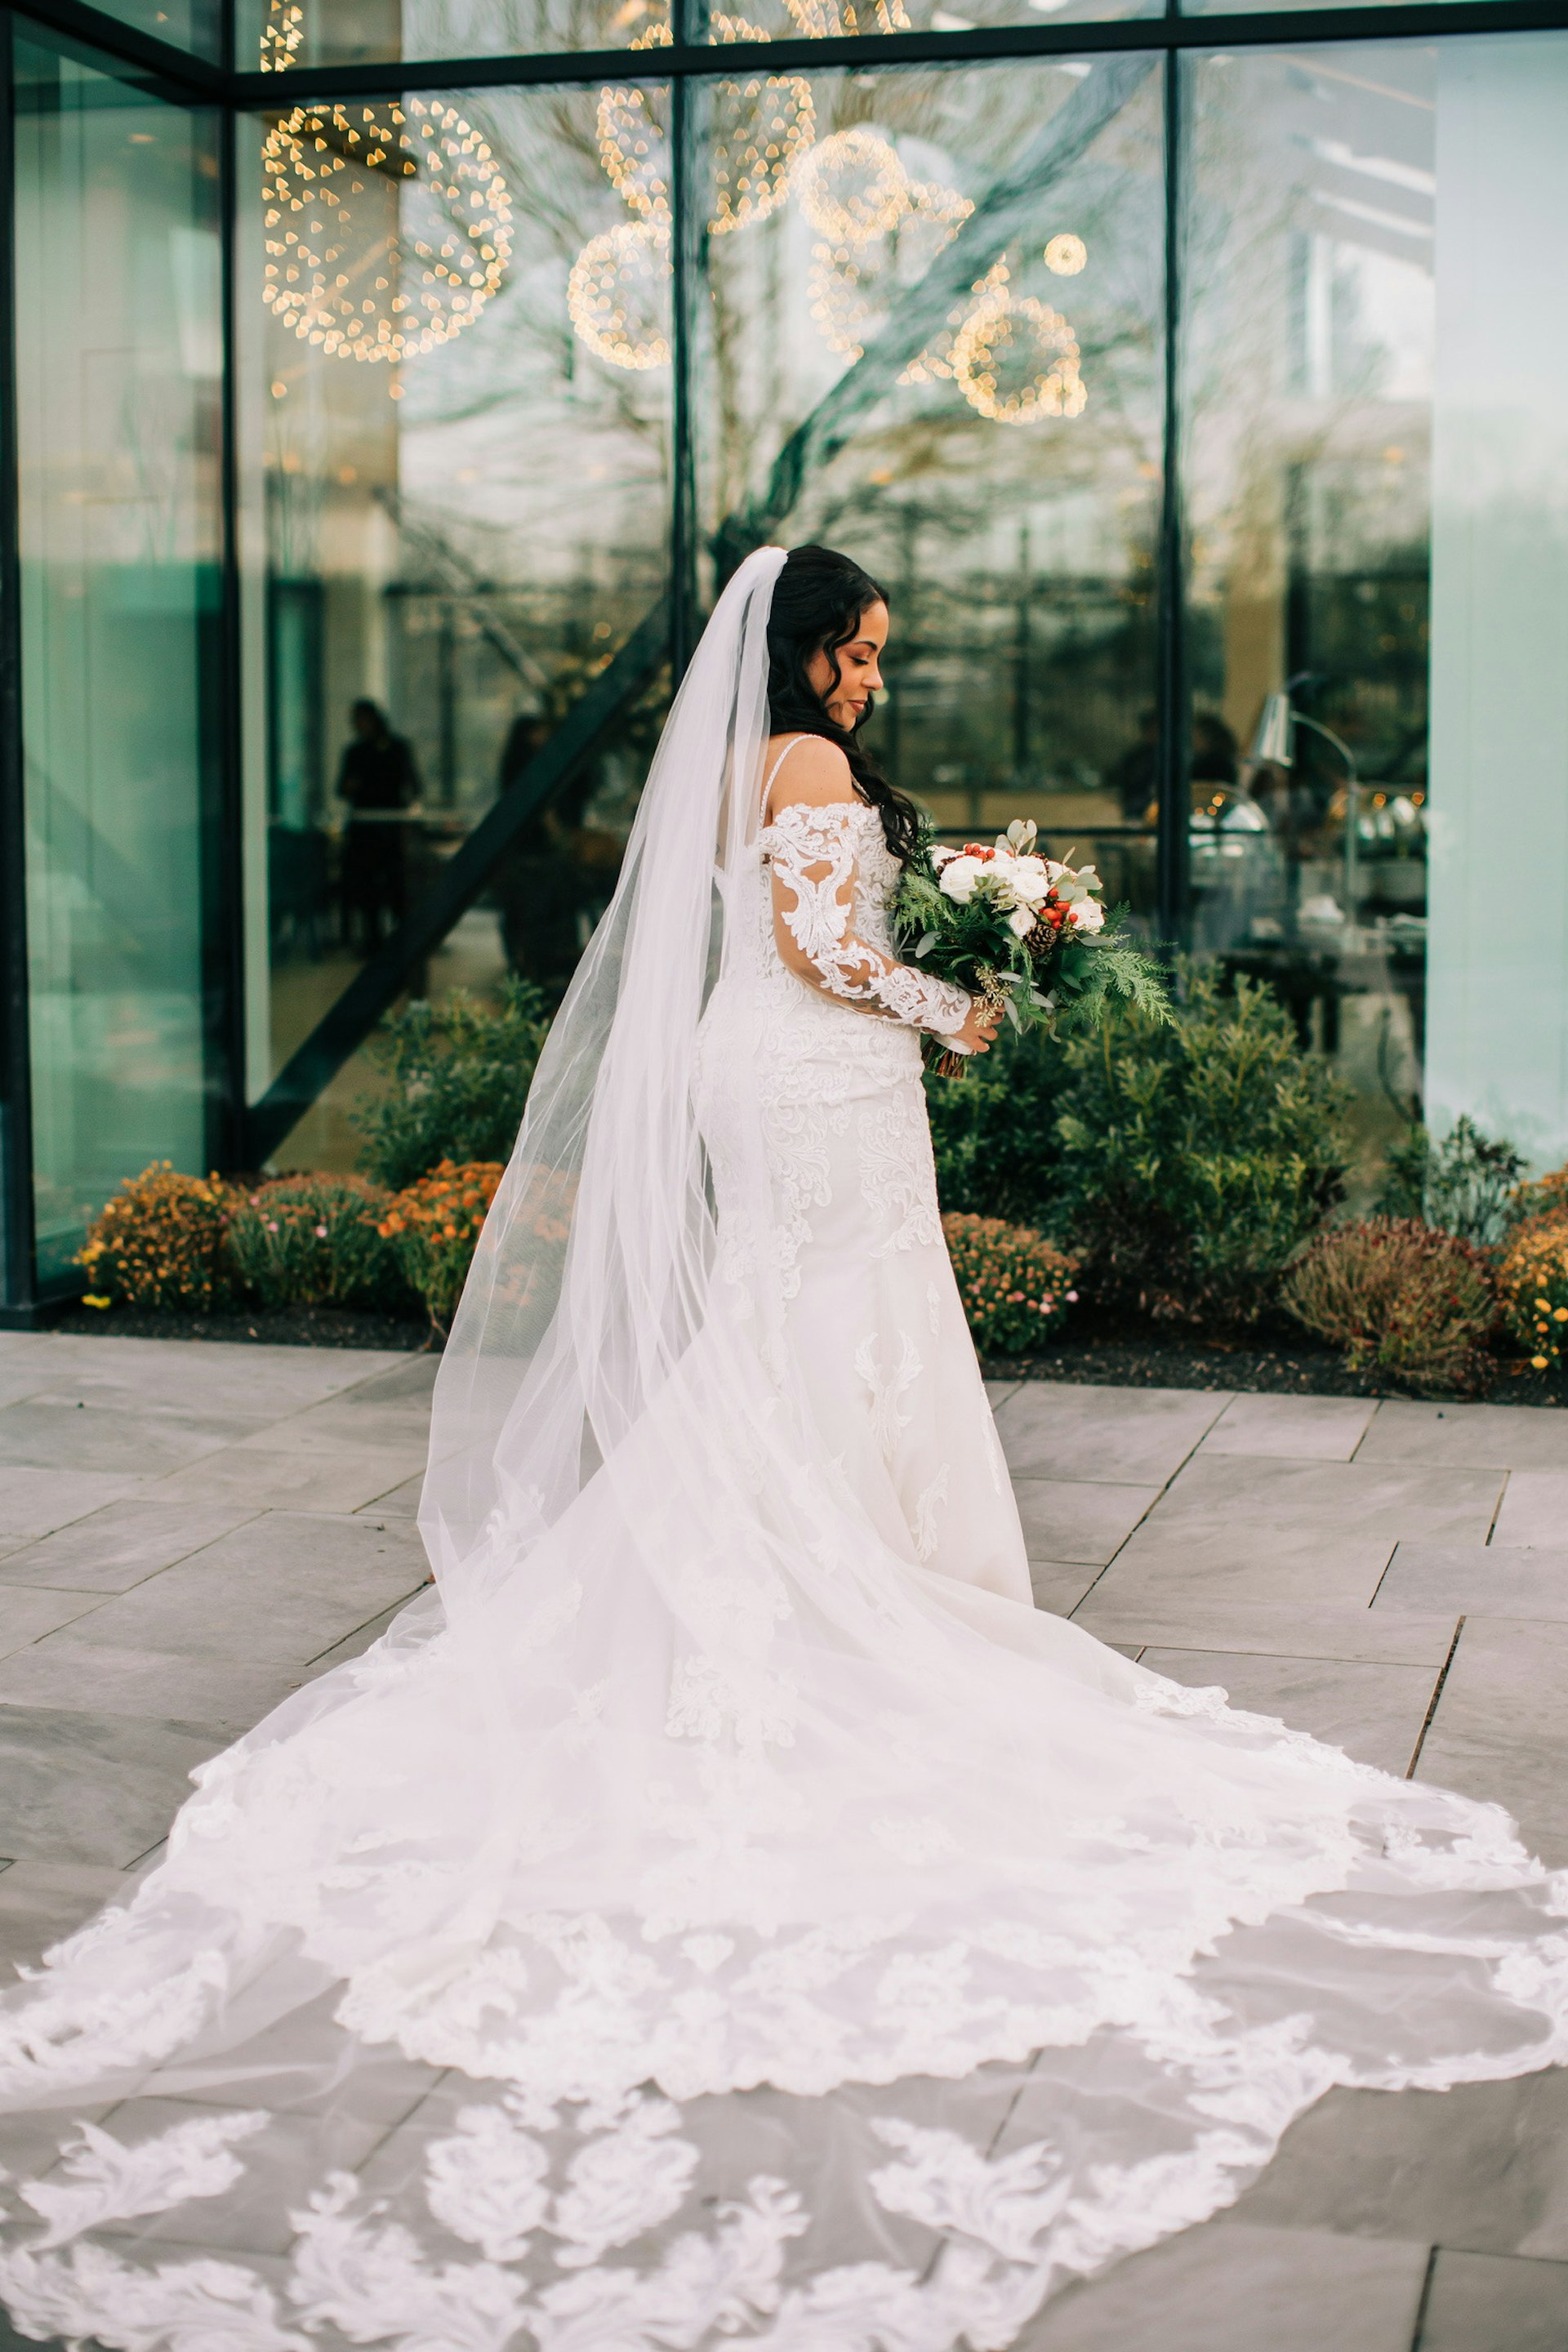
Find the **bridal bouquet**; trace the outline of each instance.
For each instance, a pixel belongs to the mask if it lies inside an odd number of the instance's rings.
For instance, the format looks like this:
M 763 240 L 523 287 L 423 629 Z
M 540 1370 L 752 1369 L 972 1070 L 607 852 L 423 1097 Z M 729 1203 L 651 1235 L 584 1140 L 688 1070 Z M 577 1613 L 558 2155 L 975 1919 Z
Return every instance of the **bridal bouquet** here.
M 1120 909 L 1108 914 L 1093 866 L 1073 867 L 1037 853 L 1035 824 L 1016 820 L 991 847 L 968 843 L 959 851 L 933 843 L 928 831 L 915 857 L 907 865 L 890 912 L 900 952 L 913 963 L 983 999 L 1022 1030 L 1041 1025 L 1052 1032 L 1091 1025 L 1101 1017 L 1111 994 L 1126 998 L 1160 1021 L 1172 1018 L 1161 969 L 1122 929 Z M 946 1075 L 961 1075 L 966 1056 L 939 1048 L 936 1066 Z

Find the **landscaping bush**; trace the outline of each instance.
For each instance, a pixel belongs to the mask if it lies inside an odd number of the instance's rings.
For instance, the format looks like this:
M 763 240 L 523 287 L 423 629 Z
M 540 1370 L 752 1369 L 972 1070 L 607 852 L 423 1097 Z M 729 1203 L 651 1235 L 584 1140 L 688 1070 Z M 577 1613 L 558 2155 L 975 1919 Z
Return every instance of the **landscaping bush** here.
M 1047 1220 L 1059 1149 L 1055 1129 L 1063 1075 L 1062 1049 L 1040 1030 L 1020 1035 L 1006 1024 L 988 1054 L 973 1057 L 959 1079 L 945 1078 L 928 1070 L 926 1087 L 939 1197 L 944 1209 L 1036 1224 Z
M 1498 1245 L 1525 1211 L 1519 1182 L 1527 1163 L 1523 1156 L 1508 1140 L 1486 1139 L 1468 1118 L 1462 1115 L 1444 1139 L 1436 1142 L 1425 1126 L 1415 1125 L 1386 1152 L 1384 1180 L 1376 1205 L 1381 1215 L 1394 1219 L 1416 1219 L 1479 1246 Z
M 1076 1299 L 1074 1262 L 1037 1231 L 994 1217 L 950 1213 L 942 1221 L 968 1322 L 978 1349 L 984 1354 L 1026 1356 L 1065 1320 L 1068 1305 Z
M 532 983 L 508 978 L 497 1008 L 457 990 L 438 1006 L 419 1001 L 390 1018 L 370 1048 L 372 1057 L 393 1079 L 388 1096 L 365 1100 L 349 1115 L 365 1139 L 359 1162 L 369 1177 L 394 1191 L 411 1185 L 445 1160 L 458 1165 L 506 1160 L 511 1154 L 531 1077 L 549 1027 L 542 995 Z
M 1342 1349 L 1351 1370 L 1381 1371 L 1410 1387 L 1454 1391 L 1479 1385 L 1484 1345 L 1496 1322 L 1497 1302 L 1486 1259 L 1474 1245 L 1415 1220 L 1374 1219 L 1326 1233 L 1309 1247 L 1291 1268 L 1282 1290 L 1283 1305 L 1308 1330 Z
M 444 1160 L 431 1173 L 395 1194 L 377 1230 L 391 1244 L 403 1277 L 425 1303 L 434 1327 L 443 1334 L 449 1328 L 487 1211 L 504 1171 L 504 1161 L 474 1161 L 460 1165 Z
M 238 1196 L 228 1227 L 227 1252 L 237 1279 L 264 1307 L 365 1306 L 393 1313 L 416 1303 L 405 1282 L 391 1242 L 380 1229 L 393 1197 L 384 1190 L 354 1176 L 300 1175 L 274 1180 Z
M 1537 1370 L 1563 1377 L 1568 1370 L 1568 1199 L 1555 1212 L 1534 1217 L 1519 1230 L 1501 1259 L 1498 1276 L 1507 1327 Z M 1556 1181 L 1550 1177 L 1530 1191 L 1538 1194 Z M 1563 1189 L 1558 1180 L 1556 1198 L 1563 1200 Z
M 205 1180 L 177 1173 L 168 1161 L 152 1164 L 135 1178 L 127 1179 L 93 1223 L 77 1262 L 88 1270 L 89 1304 L 106 1307 L 117 1301 L 138 1307 L 171 1310 L 208 1310 L 226 1303 L 232 1286 L 224 1244 L 232 1197 L 216 1175 Z
M 1343 1122 L 1350 1093 L 1323 1062 L 1301 1051 L 1289 1020 L 1270 992 L 1241 977 L 1227 997 L 1213 971 L 1187 969 L 1176 1024 L 1165 1025 L 1130 1007 L 1114 1007 L 1097 1034 L 1067 1044 L 1052 1229 L 1075 1246 L 1098 1289 L 1150 1312 L 1199 1322 L 1249 1323 L 1270 1302 L 1284 1268 L 1341 1196 L 1347 1153 Z

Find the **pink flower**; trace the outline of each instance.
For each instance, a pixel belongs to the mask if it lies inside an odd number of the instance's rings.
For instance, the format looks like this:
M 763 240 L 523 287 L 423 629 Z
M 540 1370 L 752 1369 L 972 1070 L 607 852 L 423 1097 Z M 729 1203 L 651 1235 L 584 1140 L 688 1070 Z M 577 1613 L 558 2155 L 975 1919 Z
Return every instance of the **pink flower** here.
M 279 1229 L 277 1221 L 266 1221 L 266 1230 L 272 1233 L 277 1233 Z
M 321 1238 L 326 1238 L 328 1234 L 328 1227 L 323 1223 L 316 1226 L 314 1230 L 317 1237 Z
M 1068 1290 L 1065 1295 L 1068 1303 L 1078 1303 L 1079 1294 L 1074 1290 Z

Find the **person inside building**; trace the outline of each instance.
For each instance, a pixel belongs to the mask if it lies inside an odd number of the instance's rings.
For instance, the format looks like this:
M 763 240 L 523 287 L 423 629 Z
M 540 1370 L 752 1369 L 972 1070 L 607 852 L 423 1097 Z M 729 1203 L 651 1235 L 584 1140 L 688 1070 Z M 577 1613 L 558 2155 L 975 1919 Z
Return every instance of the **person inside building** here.
M 398 924 L 407 910 L 406 832 L 401 818 L 417 803 L 422 787 L 410 743 L 395 731 L 379 704 L 363 698 L 352 706 L 353 738 L 342 754 L 336 791 L 349 810 L 339 880 L 344 944 L 371 953 Z

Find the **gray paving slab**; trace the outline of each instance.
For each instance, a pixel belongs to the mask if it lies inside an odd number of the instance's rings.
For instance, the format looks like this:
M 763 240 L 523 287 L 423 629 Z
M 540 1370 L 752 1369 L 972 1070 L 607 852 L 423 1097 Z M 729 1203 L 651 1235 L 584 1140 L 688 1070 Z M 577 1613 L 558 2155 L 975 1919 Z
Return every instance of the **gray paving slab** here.
M 1128 1608 L 1154 1603 L 1167 1610 L 1282 1603 L 1355 1609 L 1368 1605 L 1398 1540 L 1423 1538 L 1457 1543 L 1485 1541 L 1504 1481 L 1501 1471 L 1419 1468 L 1200 1454 L 1188 1464 L 1127 1543 L 1102 1580 L 1102 1596 Z
M 1531 1407 L 1387 1399 L 1381 1402 L 1356 1458 L 1361 1461 L 1394 1464 L 1568 1471 L 1568 1412 L 1552 1407 Z
M 69 1627 L 0 1661 L 0 1716 L 14 1710 L 92 1710 L 85 1718 L 177 1719 L 200 1728 L 213 1746 L 236 1738 L 282 1700 L 298 1683 L 302 1670 L 292 1663 L 231 1655 L 214 1659 L 188 1647 L 161 1651 L 112 1644 L 103 1639 L 87 1642 Z
M 986 1380 L 984 1384 L 986 1396 L 994 1410 L 1006 1398 L 1012 1395 L 1024 1385 L 1022 1381 L 1016 1380 Z
M 1473 1612 L 1488 1615 L 1568 1620 L 1568 1549 L 1523 1549 L 1498 1545 L 1456 1547 L 1417 1542 L 1398 1544 L 1373 1603 L 1375 1612 Z
M 0 1988 L 10 1982 L 12 1969 L 35 1965 L 47 1948 L 76 1930 L 109 1903 L 125 1899 L 134 1883 L 124 1871 L 110 1865 L 21 1858 L 0 1872 Z M 8 2144 L 13 2125 L 5 2126 Z
M 1105 1594 L 1101 1578 L 1073 1613 L 1075 1621 L 1101 1640 L 1122 1642 L 1139 1640 L 1157 1647 L 1402 1664 L 1441 1666 L 1449 1655 L 1458 1612 L 1429 1614 L 1261 1604 L 1168 1612 L 1151 1605 L 1129 1609 Z
M 1417 2352 L 1563 2352 L 1568 2344 L 1568 2263 L 1437 2249 L 1422 2315 Z
M 101 1596 L 13 1586 L 0 1594 L 0 1659 L 24 1648 L 67 1623 L 104 1604 Z
M 1173 1477 L 1231 1400 L 1228 1391 L 1123 1389 L 1045 1381 L 1022 1383 L 1000 1406 L 994 1418 L 1013 1475 L 1132 1484 L 1163 1484 Z
M 131 1409 L 239 1412 L 257 1422 L 279 1416 L 393 1370 L 407 1360 L 401 1351 L 282 1347 L 269 1344 L 160 1340 L 26 1334 L 25 1343 L 49 1370 L 46 1386 L 71 1398 Z
M 384 1402 L 363 1402 L 352 1392 L 274 1422 L 248 1437 L 251 1446 L 302 1447 L 322 1454 L 368 1447 L 395 1451 L 422 1465 L 427 1455 L 430 1405 L 427 1399 L 395 1400 Z
M 1109 1561 L 1161 1495 L 1160 1486 L 1019 1476 L 1013 1483 L 1029 1557 L 1101 1567 Z
M 1510 1472 L 1490 1539 L 1509 1547 L 1552 1548 L 1568 1545 L 1568 1472 L 1521 1469 Z
M 245 1503 L 257 1509 L 351 1513 L 408 1482 L 411 1458 L 407 1449 L 339 1446 L 319 1452 L 271 1444 L 229 1446 L 159 1482 L 157 1498 L 182 1497 L 202 1504 Z
M 153 1413 L 113 1410 L 45 1397 L 0 1409 L 0 1464 L 131 1473 L 154 1478 L 248 1434 L 251 1423 L 239 1416 L 190 1412 Z
M 300 2181 L 319 2182 L 330 2169 L 358 2170 L 385 2135 L 381 2121 L 337 2115 L 327 2126 L 315 2116 L 274 2115 L 264 2131 L 244 2142 L 242 2178 L 220 2200 L 185 2200 L 174 2213 L 138 2218 L 134 2233 L 139 2242 L 163 2252 L 173 2244 L 243 2256 L 284 2254 L 298 2232 L 292 2213 L 300 2202 Z M 184 2122 L 213 2115 L 213 2103 L 174 2098 L 142 2097 L 120 2102 L 107 2116 L 104 2126 L 116 2140 L 132 2148 Z
M 14 1584 L 104 1593 L 123 1591 L 224 1536 L 255 1515 L 248 1505 L 199 1506 L 180 1498 L 171 1502 L 133 1497 L 110 1505 L 36 1542 L 20 1546 L 0 1560 L 0 1588 Z M 0 1600 L 0 1614 L 8 1604 Z
M 1291 2125 L 1268 2168 L 1244 2192 L 1233 2210 L 1240 2221 L 1495 2252 L 1568 2260 L 1568 2069 L 1551 2069 L 1506 2081 L 1461 2084 L 1445 2093 L 1333 2090 Z
M 85 1711 L 68 1703 L 59 1706 L 0 1704 L 0 1852 L 20 1861 L 102 1864 L 121 1870 L 134 1863 L 163 1837 L 174 1812 L 188 1792 L 189 1771 L 225 1743 L 222 1731 L 182 1717 L 162 1719 Z
M 418 1514 L 425 1473 L 421 1473 L 360 1507 L 360 1516 L 368 1516 L 416 1519 Z
M 1343 1749 L 1356 1759 L 1403 1777 L 1409 1767 L 1429 1706 L 1436 1677 L 1432 1667 L 1145 1647 L 1141 1663 L 1152 1670 L 1190 1686 L 1220 1685 L 1227 1689 L 1233 1706 L 1281 1719 L 1289 1726 Z
M 187 1559 L 102 1602 L 77 1624 L 70 1637 L 52 1636 L 37 1643 L 33 1656 L 42 1658 L 60 1640 L 90 1677 L 93 1649 L 163 1654 L 239 1666 L 298 1667 L 419 1588 L 428 1572 L 423 1547 L 405 1523 L 276 1512 L 254 1518 Z
M 1426 2247 L 1381 2242 L 1306 2230 L 1256 2227 L 1225 2220 L 1187 2231 L 1121 2263 L 1101 2277 L 1067 2290 L 1018 2337 L 1018 2352 L 1409 2352 L 1428 2263 Z
M 1202 1454 L 1260 1455 L 1286 1459 L 1349 1460 L 1354 1454 L 1377 1408 L 1374 1400 L 1247 1393 L 1236 1395 L 1200 1443 Z
M 1036 1607 L 1064 1617 L 1071 1617 L 1091 1588 L 1095 1570 L 1084 1565 L 1044 1560 L 1030 1560 L 1030 1575 Z
M 1568 1683 L 1568 1625 L 1552 1621 L 1489 1618 L 1472 1614 L 1466 1619 L 1420 1758 L 1417 1778 L 1502 1803 L 1520 1823 L 1527 1843 L 1553 1867 L 1568 1864 L 1568 1710 L 1563 1700 Z
M 136 1475 L 77 1469 L 66 1470 L 23 1466 L 0 1466 L 0 1538 L 36 1538 L 79 1520 L 117 1500 L 140 1491 L 146 1482 Z

